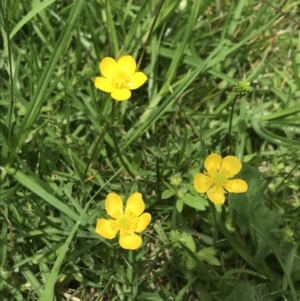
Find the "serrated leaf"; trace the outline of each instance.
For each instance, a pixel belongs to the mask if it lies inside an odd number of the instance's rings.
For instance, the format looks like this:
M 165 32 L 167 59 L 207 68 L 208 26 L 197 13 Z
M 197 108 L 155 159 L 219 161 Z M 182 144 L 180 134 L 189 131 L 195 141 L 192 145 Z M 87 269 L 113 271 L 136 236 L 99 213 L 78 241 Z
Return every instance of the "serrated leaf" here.
M 204 248 L 197 252 L 197 254 L 200 260 L 203 260 L 212 265 L 220 265 L 220 261 L 213 255 L 216 255 L 216 252 L 213 247 L 206 247 L 208 248 Z
M 208 206 L 208 201 L 206 199 L 199 196 L 200 197 L 196 197 L 189 195 L 187 195 L 182 199 L 186 205 L 187 205 L 198 210 L 205 210 L 205 207 Z
M 182 234 L 181 232 L 180 238 L 179 240 L 188 248 L 192 251 L 195 252 L 196 248 L 195 242 L 192 236 L 193 235 L 188 234 L 184 232 Z
M 165 199 L 167 199 L 173 196 L 174 194 L 175 196 L 175 191 L 171 190 L 172 189 L 168 189 L 162 192 L 162 197 L 160 198 Z
M 195 242 L 193 238 L 190 234 L 184 232 L 180 234 L 180 239 L 179 239 L 182 244 L 192 252 L 194 253 L 196 251 L 196 247 Z M 186 266 L 189 270 L 190 269 L 194 268 L 197 264 L 190 254 L 183 248 L 183 252 L 182 253 L 185 259 Z
M 181 213 L 183 208 L 183 205 L 184 203 L 182 199 L 178 199 L 176 202 L 176 207 L 177 211 Z

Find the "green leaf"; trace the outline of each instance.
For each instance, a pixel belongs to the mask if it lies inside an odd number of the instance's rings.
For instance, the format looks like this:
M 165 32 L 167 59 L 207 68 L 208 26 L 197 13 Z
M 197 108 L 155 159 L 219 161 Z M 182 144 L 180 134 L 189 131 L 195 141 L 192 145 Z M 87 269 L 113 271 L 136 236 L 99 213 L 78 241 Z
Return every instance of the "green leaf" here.
M 297 140 L 290 139 L 276 134 L 270 131 L 265 127 L 268 125 L 263 124 L 263 123 L 253 119 L 252 124 L 253 128 L 259 136 L 268 141 L 276 145 L 299 151 L 300 149 L 300 142 Z
M 174 194 L 175 196 L 175 191 L 171 190 L 172 189 L 168 189 L 162 192 L 162 197 L 160 198 L 165 199 L 167 199 L 173 196 Z
M 192 257 L 188 256 L 186 260 L 186 265 L 187 269 L 191 270 L 192 269 L 195 267 L 196 267 L 197 264 Z
M 188 234 L 189 233 L 182 232 L 179 237 L 180 242 L 183 244 L 192 251 L 195 252 L 196 250 L 196 246 L 193 238 L 192 235 Z
M 50 82 L 55 69 L 57 68 L 58 62 L 62 55 L 66 50 L 71 40 L 71 33 L 79 16 L 81 11 L 84 4 L 84 0 L 77 0 L 73 2 L 68 18 L 65 23 L 66 24 L 63 29 L 57 41 L 50 57 L 47 64 L 39 78 L 36 89 L 34 94 L 31 98 L 28 108 L 24 117 L 17 131 L 14 135 L 13 145 L 15 149 L 19 149 L 25 141 L 29 130 L 36 120 L 43 105 L 46 100 L 45 95 L 47 92 L 48 86 Z M 10 160 L 8 166 L 12 163 L 13 156 Z M 51 5 L 51 0 L 46 3 Z
M 51 193 L 48 192 L 39 184 L 44 182 L 37 183 L 36 179 L 29 175 L 27 175 L 18 170 L 12 168 L 6 171 L 13 176 L 17 181 L 29 190 L 31 191 L 43 199 L 49 204 L 61 212 L 65 214 L 77 222 L 79 218 L 78 214 L 69 206 L 57 198 Z M 85 224 L 84 220 L 81 224 Z M 79 205 L 78 210 L 80 207 Z
M 205 247 L 207 248 L 202 248 L 201 250 L 197 252 L 197 254 L 200 260 L 203 260 L 212 265 L 220 265 L 220 261 L 215 257 L 216 253 L 215 249 L 212 247 Z
M 177 211 L 181 213 L 183 208 L 183 205 L 184 203 L 182 199 L 178 199 L 176 202 L 176 207 Z
M 186 246 L 191 252 L 195 253 L 196 251 L 196 247 L 195 242 L 192 236 L 192 235 L 182 232 L 179 238 L 180 242 Z M 194 268 L 197 264 L 193 258 L 191 256 L 186 250 L 183 250 L 183 253 L 182 253 L 185 259 L 186 266 L 189 270 L 190 269 Z
M 37 14 L 41 12 L 41 11 L 45 9 L 54 2 L 57 0 L 46 0 L 40 2 L 35 5 L 34 6 L 32 10 L 18 22 L 11 32 L 9 36 L 10 39 L 12 39 L 19 30 L 27 23 Z M 6 45 L 6 42 L 5 43 Z
M 199 197 L 201 196 L 196 197 L 189 195 L 188 195 L 182 199 L 186 205 L 187 205 L 198 210 L 202 210 L 201 211 L 205 210 L 205 207 L 208 206 L 208 202 L 205 198 Z

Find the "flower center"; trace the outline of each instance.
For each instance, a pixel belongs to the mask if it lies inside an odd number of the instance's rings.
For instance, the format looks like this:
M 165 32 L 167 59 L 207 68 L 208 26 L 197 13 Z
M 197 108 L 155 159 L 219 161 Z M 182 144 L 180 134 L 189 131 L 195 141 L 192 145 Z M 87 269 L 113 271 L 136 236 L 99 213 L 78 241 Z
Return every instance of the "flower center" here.
M 225 172 L 219 171 L 220 172 L 216 172 L 212 177 L 216 185 L 224 186 L 227 181 L 228 181 L 228 178 Z
M 129 218 L 125 215 L 124 215 L 120 217 L 118 221 L 119 227 L 125 229 L 130 229 L 131 227 L 131 222 Z
M 111 82 L 112 85 L 117 89 L 128 89 L 131 84 L 130 79 L 130 77 L 126 71 L 122 70 L 117 70 L 112 77 Z
M 134 234 L 134 233 L 137 228 L 138 221 L 138 217 L 130 211 L 125 214 L 122 214 L 116 221 L 119 227 L 121 236 L 128 236 Z

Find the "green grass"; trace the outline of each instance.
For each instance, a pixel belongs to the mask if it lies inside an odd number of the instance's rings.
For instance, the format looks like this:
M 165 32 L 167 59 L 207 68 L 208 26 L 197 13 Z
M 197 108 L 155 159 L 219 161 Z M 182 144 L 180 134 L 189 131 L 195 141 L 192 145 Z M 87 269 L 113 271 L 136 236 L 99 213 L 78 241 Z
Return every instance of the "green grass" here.
M 189 300 L 212 301 L 300 301 L 300 222 L 300 85 L 299 0 L 273 1 L 197 1 L 165 0 L 159 12 L 160 1 L 149 0 L 47 1 L 14 1 L 1 1 L 0 104 L 1 165 L 0 216 L 0 300 L 83 300 L 122 301 L 133 300 L 152 301 Z M 142 234 L 144 244 L 134 252 L 121 249 L 117 240 L 106 240 L 95 233 L 96 220 L 105 216 L 104 201 L 109 192 L 116 192 L 125 199 L 135 191 L 142 193 L 147 212 L 152 214 L 152 222 Z M 195 174 L 204 171 L 203 161 L 212 151 L 222 155 L 236 155 L 244 164 L 239 177 L 248 182 L 249 190 L 243 194 L 228 194 L 224 206 L 215 206 L 206 199 L 206 194 L 197 194 L 192 184 Z M 139 69 L 148 75 L 147 83 L 134 92 L 130 100 L 116 103 L 109 95 L 94 88 L 93 80 L 99 73 L 99 63 L 106 55 L 116 58 L 130 53 L 138 62 L 157 12 L 158 16 Z M 240 97 L 234 91 L 234 85 L 243 80 L 250 82 L 253 90 L 248 96 Z M 183 180 L 178 185 L 170 184 L 175 174 Z

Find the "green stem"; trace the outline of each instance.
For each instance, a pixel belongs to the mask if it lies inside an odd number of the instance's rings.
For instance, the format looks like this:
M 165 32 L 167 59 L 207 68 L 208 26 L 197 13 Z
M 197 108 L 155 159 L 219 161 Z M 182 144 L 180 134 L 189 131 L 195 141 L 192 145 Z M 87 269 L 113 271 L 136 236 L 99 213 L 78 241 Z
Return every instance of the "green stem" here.
M 232 123 L 234 111 L 234 109 L 238 96 L 237 94 L 236 96 L 233 103 L 230 114 L 229 127 L 229 149 L 228 153 L 230 154 L 232 145 L 232 138 L 231 134 L 232 128 Z
M 216 244 L 216 243 L 218 235 L 217 218 L 215 205 L 211 202 L 209 202 L 210 206 L 210 208 L 213 218 L 213 245 L 215 248 Z
M 127 277 L 129 281 L 130 285 L 130 291 L 131 297 L 132 297 L 134 293 L 133 290 L 133 282 L 132 284 L 133 280 L 133 252 L 134 251 L 130 250 L 128 252 L 128 261 L 129 265 L 127 267 Z
M 134 174 L 129 167 L 125 161 L 123 157 L 119 147 L 117 138 L 115 134 L 115 130 L 113 127 L 112 132 L 112 136 L 113 142 L 115 149 L 116 152 L 118 157 L 123 165 L 125 169 L 132 178 L 135 179 L 135 175 Z M 116 103 L 114 100 L 112 104 L 111 122 L 111 126 L 113 126 L 113 124 L 116 108 Z
M 84 171 L 83 175 L 81 179 L 81 184 L 78 188 L 74 195 L 75 196 L 77 195 L 82 187 L 85 178 L 92 162 L 95 156 L 98 149 L 98 147 L 104 136 L 106 132 L 107 123 L 103 126 L 102 131 L 93 149 L 91 156 L 87 165 Z

